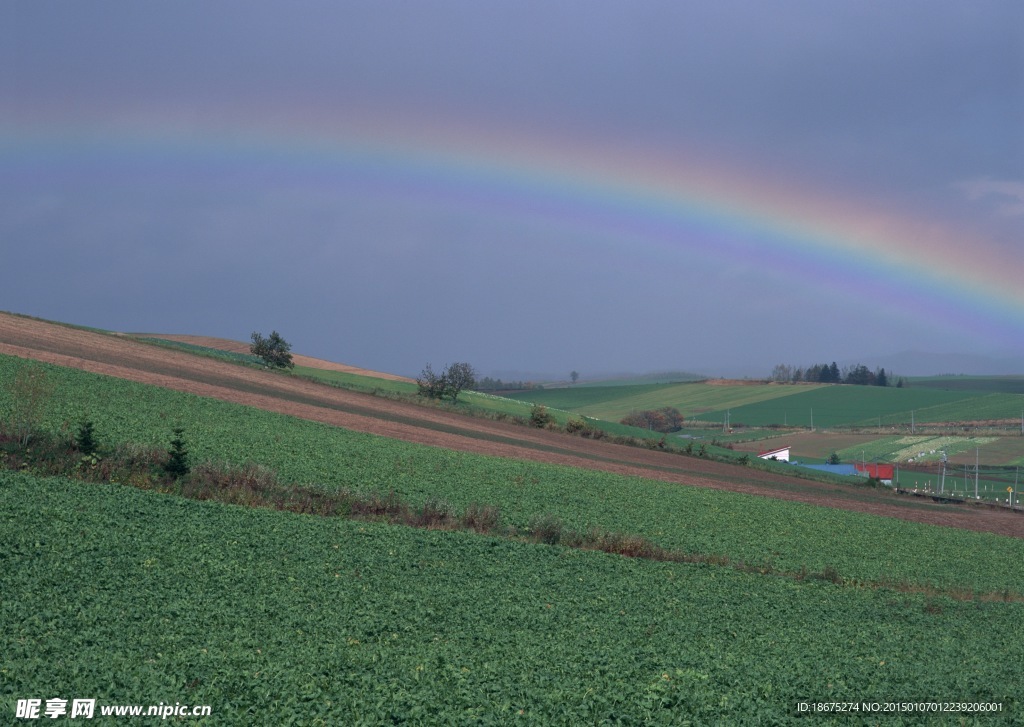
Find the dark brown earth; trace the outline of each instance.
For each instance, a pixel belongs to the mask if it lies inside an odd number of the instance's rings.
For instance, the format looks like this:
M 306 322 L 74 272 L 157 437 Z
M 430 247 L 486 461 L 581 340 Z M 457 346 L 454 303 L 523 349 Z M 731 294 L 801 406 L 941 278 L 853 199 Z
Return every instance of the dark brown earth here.
M 819 483 L 787 475 L 757 471 L 740 466 L 587 439 L 500 422 L 473 418 L 428 407 L 362 394 L 279 373 L 254 369 L 146 344 L 125 336 L 101 333 L 0 313 L 0 353 L 29 358 L 255 407 L 369 433 L 454 450 L 605 471 L 694 486 L 733 491 L 925 523 L 1024 538 L 1024 516 L 1009 511 L 980 507 L 940 505 L 879 490 Z M 220 339 L 178 338 L 203 345 Z

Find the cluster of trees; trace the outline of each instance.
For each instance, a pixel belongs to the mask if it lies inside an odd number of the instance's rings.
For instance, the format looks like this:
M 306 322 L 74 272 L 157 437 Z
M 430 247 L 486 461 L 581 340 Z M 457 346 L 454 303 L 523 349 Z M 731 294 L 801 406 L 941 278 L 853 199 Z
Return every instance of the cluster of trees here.
M 654 431 L 665 433 L 680 431 L 684 421 L 683 415 L 675 407 L 666 407 L 661 409 L 634 412 L 619 421 L 623 424 L 644 428 Z
M 41 364 L 30 362 L 19 368 L 7 389 L 12 404 L 9 419 L 0 423 L 0 442 L 12 440 L 28 452 L 30 443 L 42 438 L 43 457 L 52 463 L 57 457 L 52 446 L 45 443 L 48 438 L 53 442 L 53 437 L 44 431 L 43 424 L 57 392 L 55 383 Z M 101 447 L 93 421 L 87 418 L 81 421 L 77 431 L 70 441 L 70 450 L 77 457 L 76 470 L 95 469 L 101 460 Z M 166 460 L 160 467 L 175 480 L 189 474 L 188 452 L 181 428 L 174 428 L 174 436 Z
M 469 363 L 457 362 L 448 366 L 439 374 L 433 371 L 432 366 L 428 363 L 417 379 L 418 394 L 429 398 L 440 399 L 448 397 L 455 403 L 462 390 L 475 388 L 476 382 L 476 372 Z
M 262 359 L 266 365 L 272 368 L 281 368 L 290 369 L 294 366 L 291 353 L 291 345 L 281 337 L 276 330 L 271 332 L 269 338 L 265 338 L 258 332 L 253 332 L 251 337 L 252 343 L 250 347 L 251 354 Z
M 771 381 L 783 383 L 791 382 L 840 383 L 859 385 L 888 386 L 893 382 L 883 367 L 873 371 L 861 364 L 845 367 L 841 371 L 835 361 L 830 364 L 815 364 L 805 368 L 781 364 L 776 365 L 773 369 L 770 377 Z M 895 385 L 900 388 L 905 384 L 901 378 L 896 381 Z

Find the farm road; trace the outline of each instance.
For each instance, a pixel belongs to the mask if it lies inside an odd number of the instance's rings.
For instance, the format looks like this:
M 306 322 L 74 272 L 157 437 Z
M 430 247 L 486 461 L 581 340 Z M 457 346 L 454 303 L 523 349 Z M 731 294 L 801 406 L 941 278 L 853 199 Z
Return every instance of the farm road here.
M 752 494 L 914 521 L 1024 538 L 1024 516 L 991 509 L 926 504 L 883 492 L 848 486 L 829 485 L 737 466 L 626 446 L 465 416 L 332 387 L 321 383 L 242 366 L 142 343 L 117 334 L 106 334 L 0 313 L 0 353 L 43 361 L 245 405 L 364 432 L 447 449 L 603 471 L 676 483 Z

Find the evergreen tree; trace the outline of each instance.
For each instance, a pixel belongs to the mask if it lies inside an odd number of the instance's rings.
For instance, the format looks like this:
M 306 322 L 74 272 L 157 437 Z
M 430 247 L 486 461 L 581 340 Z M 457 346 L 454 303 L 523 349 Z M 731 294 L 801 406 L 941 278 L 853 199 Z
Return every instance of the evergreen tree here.
M 183 437 L 183 428 L 179 427 L 173 430 L 175 437 L 171 441 L 171 447 L 167 452 L 168 456 L 168 460 L 163 466 L 164 471 L 174 479 L 178 479 L 188 474 L 190 470 L 188 459 L 188 454 Z
M 95 454 L 98 447 L 94 432 L 94 425 L 92 421 L 86 420 L 80 426 L 75 438 L 75 443 L 76 447 L 83 456 L 87 457 Z

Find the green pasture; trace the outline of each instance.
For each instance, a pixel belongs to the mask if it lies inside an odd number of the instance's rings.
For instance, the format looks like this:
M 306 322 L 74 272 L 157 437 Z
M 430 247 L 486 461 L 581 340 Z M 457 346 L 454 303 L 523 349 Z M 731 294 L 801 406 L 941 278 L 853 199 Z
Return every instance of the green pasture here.
M 880 416 L 884 422 L 894 414 L 906 412 L 908 420 L 912 410 L 940 402 L 964 400 L 971 397 L 960 394 L 951 394 L 946 392 L 859 386 L 829 385 L 809 391 L 797 391 L 790 396 L 772 401 L 737 408 L 731 412 L 731 421 L 754 426 L 785 423 L 790 426 L 825 428 L 852 424 L 874 418 L 875 425 Z
M 347 372 L 335 371 L 303 366 L 295 366 L 292 370 L 294 375 L 319 381 L 344 388 L 368 392 L 389 392 L 399 394 L 416 394 L 417 388 L 416 383 L 381 378 Z
M 989 394 L 973 392 L 955 392 L 931 389 L 830 385 L 807 391 L 798 390 L 789 396 L 732 408 L 729 420 L 751 426 L 783 425 L 822 428 L 849 426 L 909 426 L 913 423 L 983 420 L 1004 417 L 1016 409 L 1019 416 L 1024 396 L 1009 394 Z M 717 411 L 707 416 L 721 418 L 725 411 Z
M 1024 394 L 1024 376 L 941 376 L 937 377 L 915 377 L 908 380 L 909 385 L 915 387 L 933 388 L 954 391 L 970 391 L 992 393 L 1003 393 Z
M 359 433 L 228 403 L 66 368 L 47 366 L 46 370 L 58 389 L 45 426 L 70 433 L 85 417 L 93 420 L 100 444 L 130 442 L 167 447 L 173 427 L 182 425 L 193 459 L 236 464 L 255 462 L 274 469 L 286 481 L 334 489 L 397 494 L 414 505 L 438 498 L 461 510 L 474 502 L 500 507 L 505 523 L 524 530 L 540 515 L 555 516 L 578 532 L 594 527 L 644 536 L 663 546 L 688 552 L 725 555 L 733 560 L 790 570 L 835 568 L 845 577 L 861 579 L 906 578 L 918 583 L 986 590 L 1017 588 L 1024 578 L 1024 541 L 964 531 L 956 531 L 801 504 L 571 468 L 449 451 Z M 24 360 L 0 355 L 0 418 L 10 410 L 9 385 Z M 928 555 L 936 549 L 949 555 L 938 560 Z
M 4 472 L 0 474 L 0 605 L 4 626 L 0 633 L 1 712 L 13 724 L 16 699 L 89 698 L 103 704 L 210 704 L 211 717 L 185 721 L 203 725 L 666 724 L 786 724 L 798 722 L 797 702 L 953 701 L 999 703 L 1002 711 L 968 717 L 969 724 L 1018 724 L 1022 717 L 1018 665 L 1024 662 L 1024 607 L 1019 603 L 967 601 L 741 572 L 725 567 L 661 563 L 454 532 L 427 531 L 190 501 L 135 489 Z M 941 539 L 917 545 L 933 557 L 960 544 Z M 814 724 L 850 724 L 849 715 L 821 714 Z
M 1024 394 L 988 389 L 948 389 L 917 386 L 901 388 L 819 384 L 805 385 L 766 384 L 722 385 L 695 382 L 678 384 L 644 384 L 631 386 L 573 387 L 516 393 L 510 396 L 615 422 L 633 411 L 671 406 L 679 409 L 689 422 L 722 423 L 728 413 L 730 423 L 752 427 L 779 426 L 823 428 L 849 426 L 909 426 L 913 423 L 1013 420 L 1006 427 L 1018 426 L 1024 409 Z
M 569 388 L 524 392 L 514 397 L 545 404 L 610 421 L 618 421 L 633 411 L 675 407 L 689 420 L 721 421 L 724 411 L 756 403 L 791 397 L 794 393 L 817 389 L 823 385 L 790 386 L 767 384 L 717 385 L 700 382 L 625 386 Z

